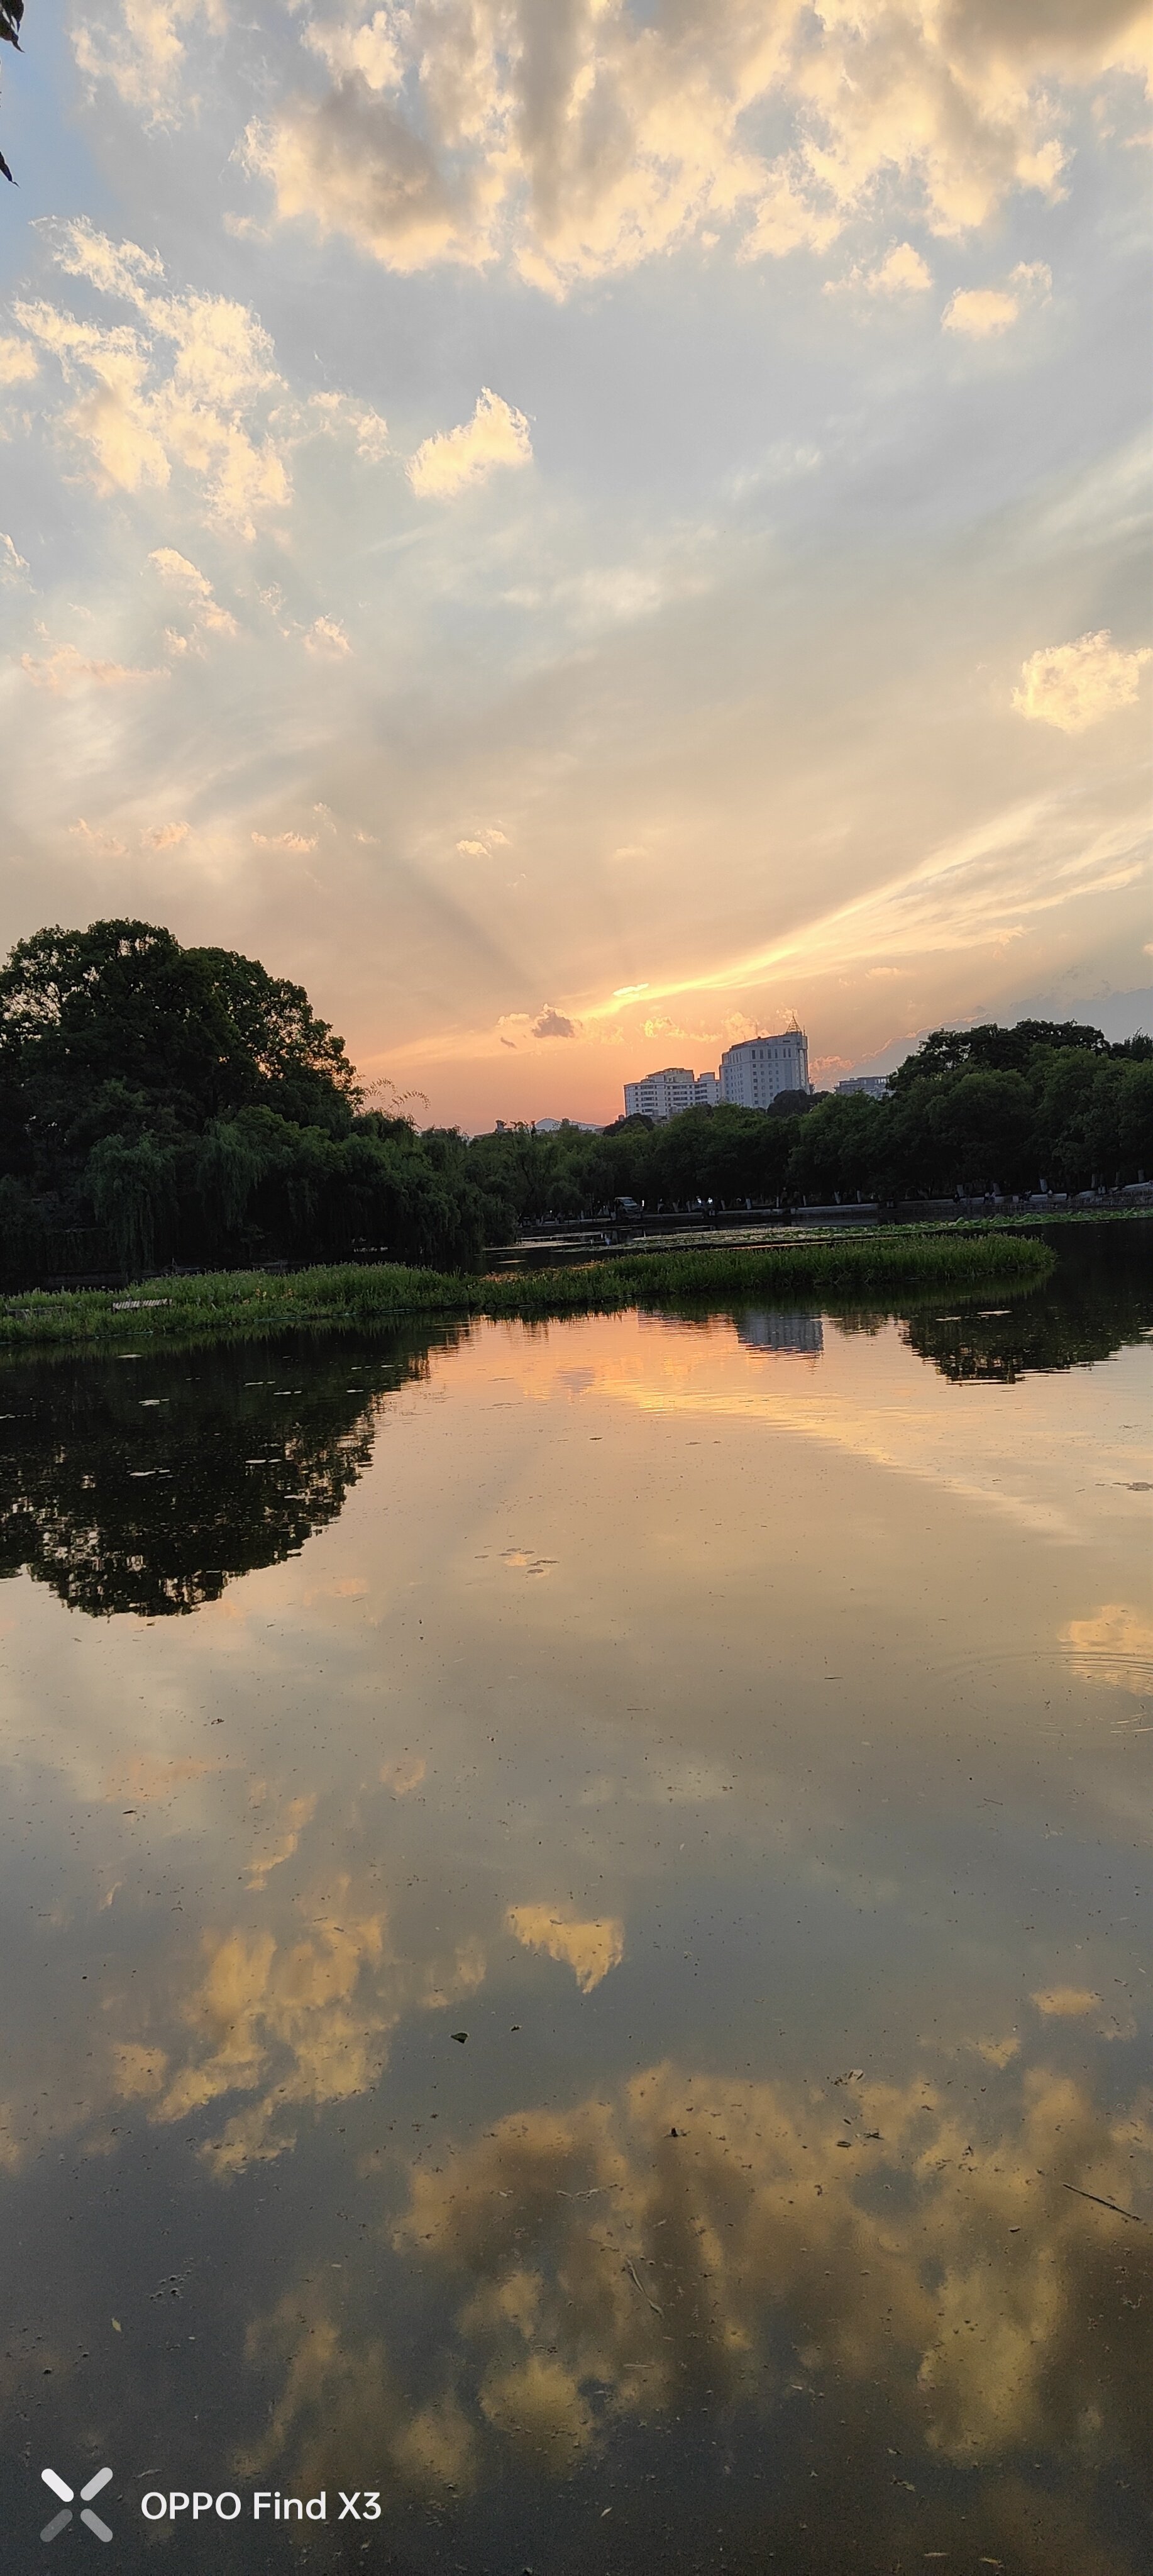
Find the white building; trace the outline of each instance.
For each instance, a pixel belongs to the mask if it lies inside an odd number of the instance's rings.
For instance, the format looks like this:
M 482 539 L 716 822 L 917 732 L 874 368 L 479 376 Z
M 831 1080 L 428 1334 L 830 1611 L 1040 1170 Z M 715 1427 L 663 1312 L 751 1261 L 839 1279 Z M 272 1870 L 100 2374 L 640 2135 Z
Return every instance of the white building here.
M 625 1116 L 641 1115 L 657 1122 L 663 1122 L 694 1106 L 715 1106 L 720 1100 L 720 1085 L 716 1074 L 708 1071 L 696 1077 L 688 1068 L 667 1068 L 624 1086 Z
M 723 1101 L 729 1105 L 765 1109 L 782 1092 L 809 1092 L 807 1036 L 799 1028 L 744 1041 L 726 1050 L 722 1057 L 720 1076 Z
M 885 1099 L 888 1093 L 888 1080 L 887 1076 L 868 1075 L 841 1080 L 836 1086 L 837 1093 L 845 1095 L 863 1095 L 876 1100 Z

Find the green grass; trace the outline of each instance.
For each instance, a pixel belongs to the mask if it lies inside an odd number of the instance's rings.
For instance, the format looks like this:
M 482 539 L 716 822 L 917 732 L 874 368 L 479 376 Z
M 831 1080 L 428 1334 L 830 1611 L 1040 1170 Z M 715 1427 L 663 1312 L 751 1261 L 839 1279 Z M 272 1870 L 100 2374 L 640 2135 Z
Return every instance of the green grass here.
M 374 1326 L 411 1316 L 545 1318 L 716 1298 L 889 1300 L 1040 1285 L 1055 1267 L 1053 1254 L 1031 1236 L 960 1226 L 940 1233 L 914 1228 L 756 1248 L 718 1247 L 672 1253 L 646 1252 L 557 1269 L 478 1277 L 391 1265 L 317 1267 L 277 1276 L 240 1272 L 147 1281 L 132 1289 L 31 1292 L 0 1307 L 0 1346 L 90 1348 L 227 1339 L 295 1327 Z

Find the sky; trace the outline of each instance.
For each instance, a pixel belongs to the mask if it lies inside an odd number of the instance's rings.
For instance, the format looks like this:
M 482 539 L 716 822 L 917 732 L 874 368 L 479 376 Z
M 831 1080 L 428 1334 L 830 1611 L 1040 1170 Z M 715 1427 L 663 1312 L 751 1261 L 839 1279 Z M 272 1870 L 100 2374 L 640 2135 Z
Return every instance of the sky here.
M 421 1122 L 619 1115 L 622 1083 L 665 1063 L 712 1069 L 733 1040 L 801 1020 L 817 1084 L 899 1059 L 930 1026 L 1032 1010 L 1153 1028 L 1147 816 L 1153 621 L 1147 582 L 1149 9 L 1128 0 L 418 0 L 233 9 L 229 0 L 28 0 L 22 56 L 3 50 L 0 143 L 19 183 L 0 197 L 1 948 L 44 924 L 132 914 L 250 954 L 305 985 L 380 1101 L 407 1099 Z

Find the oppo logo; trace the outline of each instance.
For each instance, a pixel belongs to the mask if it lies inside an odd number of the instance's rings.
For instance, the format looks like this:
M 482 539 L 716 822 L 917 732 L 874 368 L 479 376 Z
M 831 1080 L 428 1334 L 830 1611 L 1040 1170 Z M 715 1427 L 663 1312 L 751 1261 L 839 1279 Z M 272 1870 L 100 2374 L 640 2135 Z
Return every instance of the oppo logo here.
M 100 2542 L 107 2543 L 113 2539 L 112 2529 L 90 2508 L 92 2499 L 104 2489 L 113 2477 L 113 2470 L 105 2465 L 78 2490 L 82 2506 L 79 2519 Z M 65 2509 L 56 2514 L 44 2528 L 40 2535 L 42 2542 L 50 2543 L 73 2521 L 71 2509 L 76 2491 L 52 2468 L 44 2468 L 41 2473 L 42 2480 L 61 2501 Z

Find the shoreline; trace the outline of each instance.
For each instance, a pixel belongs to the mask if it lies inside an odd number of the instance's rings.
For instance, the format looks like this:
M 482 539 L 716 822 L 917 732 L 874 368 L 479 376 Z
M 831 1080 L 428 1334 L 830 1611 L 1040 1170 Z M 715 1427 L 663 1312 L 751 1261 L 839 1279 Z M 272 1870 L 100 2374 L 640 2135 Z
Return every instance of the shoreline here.
M 421 1316 L 537 1321 L 718 1296 L 876 1298 L 1009 1287 L 1031 1290 L 1045 1283 L 1055 1267 L 1055 1255 L 1031 1233 L 986 1225 L 929 1232 L 924 1228 L 872 1231 L 754 1247 L 725 1245 L 678 1251 L 633 1251 L 580 1264 L 486 1275 L 453 1274 L 395 1264 L 318 1266 L 284 1273 L 230 1272 L 143 1280 L 128 1289 L 32 1290 L 0 1307 L 0 1349 L 10 1354 L 64 1348 L 97 1353 L 134 1341 L 157 1345 L 225 1340 L 295 1327 L 374 1326 Z

